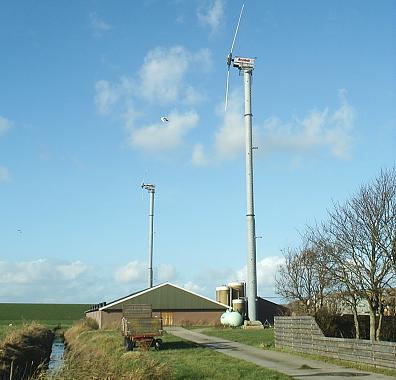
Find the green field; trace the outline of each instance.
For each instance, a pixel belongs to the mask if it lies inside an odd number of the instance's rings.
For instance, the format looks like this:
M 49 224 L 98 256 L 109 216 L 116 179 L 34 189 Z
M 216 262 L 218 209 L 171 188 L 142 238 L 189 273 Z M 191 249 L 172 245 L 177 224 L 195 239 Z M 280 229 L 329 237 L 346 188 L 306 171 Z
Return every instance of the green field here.
M 84 317 L 85 315 L 85 311 L 89 309 L 91 305 L 83 304 L 45 304 L 11 303 L 0 303 L 0 325 L 19 324 L 31 321 L 37 321 L 44 325 L 55 326 L 60 324 L 63 326 L 70 326 L 75 321 Z

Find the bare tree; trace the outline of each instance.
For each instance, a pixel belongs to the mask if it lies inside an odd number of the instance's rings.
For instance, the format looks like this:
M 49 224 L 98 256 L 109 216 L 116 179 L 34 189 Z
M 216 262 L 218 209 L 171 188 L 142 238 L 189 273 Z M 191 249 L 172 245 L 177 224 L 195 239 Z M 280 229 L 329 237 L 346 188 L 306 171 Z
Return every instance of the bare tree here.
M 289 301 L 297 301 L 302 307 L 302 312 L 312 315 L 315 315 L 317 311 L 323 307 L 324 299 L 329 290 L 330 278 L 320 251 L 309 245 L 305 245 L 300 249 L 289 249 L 284 252 L 285 262 L 279 269 L 275 281 L 276 292 Z
M 396 274 L 396 166 L 392 169 L 387 171 L 382 171 L 371 187 L 375 191 L 371 191 L 370 197 L 366 197 L 379 209 L 378 213 L 382 216 L 379 219 L 379 230 L 381 231 L 381 235 L 377 237 L 378 244 L 383 255 L 388 257 L 392 261 L 393 270 Z M 367 191 L 370 191 L 370 187 Z
M 302 249 L 290 249 L 285 252 L 285 264 L 280 267 L 276 277 L 276 288 L 278 293 L 290 301 L 300 301 L 305 312 L 313 314 L 323 306 L 323 301 L 329 292 L 337 293 L 342 300 L 350 306 L 354 316 L 356 337 L 359 338 L 359 324 L 357 316 L 357 306 L 360 300 L 366 300 L 370 314 L 370 340 L 380 340 L 383 311 L 383 301 L 387 290 L 396 284 L 396 168 L 382 172 L 371 184 L 361 186 L 358 192 L 343 204 L 334 203 L 332 209 L 328 211 L 328 220 L 308 230 L 304 239 L 305 243 Z
M 393 186 L 391 181 L 395 182 L 394 170 L 390 172 L 382 172 L 378 179 L 372 184 L 361 187 L 358 193 L 343 205 L 336 203 L 333 210 L 329 211 L 329 221 L 322 226 L 329 244 L 335 247 L 333 258 L 337 265 L 335 267 L 338 273 L 338 278 L 349 290 L 351 294 L 355 294 L 366 300 L 370 311 L 370 340 L 379 340 L 381 331 L 382 315 L 381 303 L 384 291 L 394 283 L 395 276 L 393 255 L 392 251 L 395 237 L 394 220 L 395 216 L 392 210 L 392 198 L 394 202 L 396 192 L 392 192 Z
M 336 246 L 331 243 L 331 238 L 327 235 L 328 225 L 323 224 L 317 224 L 313 227 L 307 227 L 306 239 L 314 246 L 317 251 L 321 251 L 322 262 L 329 279 L 327 283 L 331 284 L 331 293 L 327 300 L 327 303 L 337 303 L 341 307 L 331 307 L 335 310 L 339 309 L 343 310 L 343 306 L 347 306 L 351 311 L 354 319 L 355 335 L 356 340 L 360 338 L 360 331 L 357 306 L 360 300 L 359 291 L 355 285 L 354 272 L 351 272 L 345 264 L 343 255 L 338 250 Z

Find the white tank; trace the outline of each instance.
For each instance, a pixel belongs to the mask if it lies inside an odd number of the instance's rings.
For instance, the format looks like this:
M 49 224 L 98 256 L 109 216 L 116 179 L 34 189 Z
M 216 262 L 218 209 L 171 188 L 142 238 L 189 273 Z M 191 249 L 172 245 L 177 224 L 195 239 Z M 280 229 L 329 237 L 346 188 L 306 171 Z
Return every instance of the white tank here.
M 227 311 L 221 315 L 220 319 L 220 323 L 225 326 L 229 325 L 228 324 L 228 314 L 231 312 Z
M 237 327 L 242 325 L 243 323 L 243 318 L 239 312 L 235 312 L 227 311 L 221 315 L 220 320 L 221 324 L 225 326 Z

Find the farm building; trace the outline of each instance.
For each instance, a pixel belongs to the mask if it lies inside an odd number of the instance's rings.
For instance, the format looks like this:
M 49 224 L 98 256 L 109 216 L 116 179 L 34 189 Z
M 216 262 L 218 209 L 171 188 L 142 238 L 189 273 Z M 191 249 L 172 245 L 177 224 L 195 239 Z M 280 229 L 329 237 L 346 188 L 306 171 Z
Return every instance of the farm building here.
M 122 298 L 106 304 L 104 303 L 86 312 L 87 317 L 95 319 L 98 323 L 100 328 L 112 325 L 120 324 L 123 306 L 130 305 L 148 304 L 152 306 L 153 316 L 163 318 L 163 325 L 178 325 L 188 323 L 197 324 L 201 323 L 210 324 L 214 324 L 219 322 L 221 314 L 225 312 L 229 307 L 226 305 L 182 288 L 176 285 L 169 283 L 165 283 L 129 295 Z
M 261 321 L 264 325 L 268 323 L 272 325 L 274 324 L 274 316 L 284 316 L 290 314 L 290 310 L 286 307 L 272 302 L 260 297 L 257 297 L 257 319 Z

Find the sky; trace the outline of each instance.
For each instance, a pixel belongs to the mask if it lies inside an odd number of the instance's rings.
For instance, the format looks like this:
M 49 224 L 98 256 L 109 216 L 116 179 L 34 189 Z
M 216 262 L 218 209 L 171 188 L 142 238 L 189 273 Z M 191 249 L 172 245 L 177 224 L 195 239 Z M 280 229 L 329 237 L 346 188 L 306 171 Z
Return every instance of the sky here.
M 243 110 L 243 81 L 236 68 L 231 67 L 228 112 L 224 111 L 227 61 L 242 1 L 232 0 L 65 1 L 15 1 L 0 2 L 0 285 L 0 302 L 94 303 L 113 300 L 147 287 L 149 194 L 140 187 L 142 181 L 155 184 L 154 249 L 154 285 L 168 281 L 214 299 L 216 287 L 235 280 L 246 280 L 246 206 Z M 282 250 L 299 246 L 305 226 L 324 219 L 333 202 L 344 202 L 363 184 L 372 181 L 381 170 L 395 166 L 396 157 L 396 0 L 246 1 L 233 55 L 256 58 L 252 89 L 254 161 L 254 186 L 256 223 L 258 295 L 279 303 L 273 282 L 278 265 L 282 263 Z M 164 115 L 170 122 L 161 122 Z

